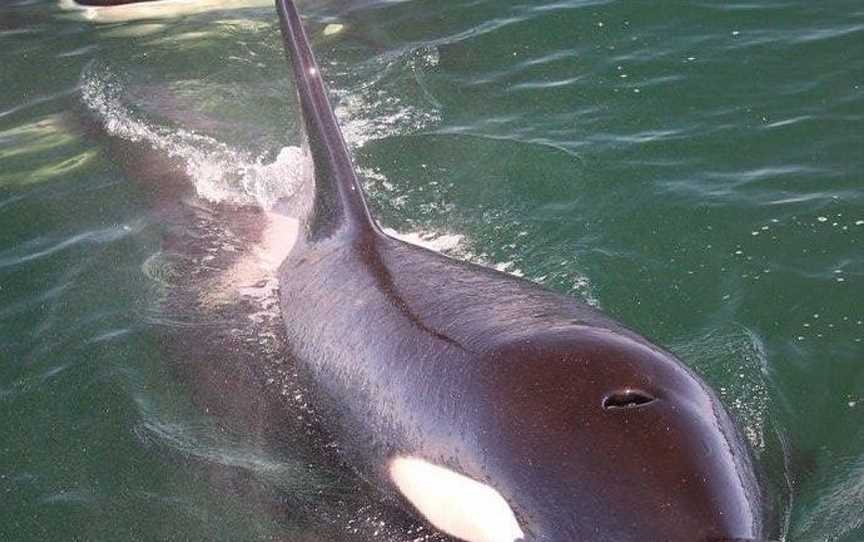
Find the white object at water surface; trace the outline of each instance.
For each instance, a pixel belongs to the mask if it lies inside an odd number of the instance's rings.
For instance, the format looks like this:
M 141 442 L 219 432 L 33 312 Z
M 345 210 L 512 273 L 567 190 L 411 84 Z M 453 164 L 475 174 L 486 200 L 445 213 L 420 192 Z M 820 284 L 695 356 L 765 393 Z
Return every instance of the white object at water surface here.
M 98 23 L 112 23 L 153 19 L 164 19 L 211 11 L 238 9 L 242 8 L 268 6 L 272 5 L 272 0 L 152 0 L 118 5 L 100 6 L 82 5 L 73 0 L 59 0 L 60 7 L 86 20 Z

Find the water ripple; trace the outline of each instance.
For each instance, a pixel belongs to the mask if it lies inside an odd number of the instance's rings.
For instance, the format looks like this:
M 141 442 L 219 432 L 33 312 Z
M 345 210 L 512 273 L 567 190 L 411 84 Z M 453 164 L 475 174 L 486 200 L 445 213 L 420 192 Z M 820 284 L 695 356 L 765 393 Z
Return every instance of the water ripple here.
M 65 99 L 76 94 L 78 90 L 76 85 L 60 92 L 38 96 L 24 103 L 12 107 L 2 111 L 0 111 L 0 118 L 3 118 L 25 110 L 30 109 L 43 104 Z
M 138 231 L 144 226 L 140 223 L 134 223 L 114 226 L 98 230 L 92 230 L 80 233 L 57 242 L 53 242 L 40 237 L 24 243 L 21 247 L 17 247 L 0 253 L 0 269 L 19 265 L 46 257 L 72 247 L 83 244 L 104 244 L 114 242 L 130 235 Z

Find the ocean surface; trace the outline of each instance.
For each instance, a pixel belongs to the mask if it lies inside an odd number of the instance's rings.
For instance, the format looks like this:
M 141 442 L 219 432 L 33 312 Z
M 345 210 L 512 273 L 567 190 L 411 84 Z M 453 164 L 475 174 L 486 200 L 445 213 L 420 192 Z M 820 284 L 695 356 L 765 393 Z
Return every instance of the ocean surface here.
M 864 5 L 858 0 L 756 0 L 668 2 L 480 0 L 307 1 L 299 5 L 378 220 L 393 232 L 460 258 L 502 269 L 583 299 L 676 353 L 716 388 L 744 427 L 771 495 L 779 539 L 791 542 L 864 541 Z M 105 12 L 64 10 L 53 0 L 5 1 L 0 8 L 0 540 L 378 540 L 393 542 L 430 538 L 422 528 L 388 524 L 377 503 L 351 497 L 357 490 L 344 473 L 328 471 L 297 451 L 300 442 L 256 438 L 268 430 L 230 423 L 200 399 L 196 382 L 178 368 L 206 329 L 220 326 L 165 300 L 190 282 L 179 259 L 193 256 L 165 250 L 166 224 L 141 185 L 81 119 L 93 119 L 133 150 L 147 145 L 179 164 L 203 201 L 254 203 L 266 208 L 296 190 L 304 165 L 292 88 L 273 8 L 267 1 L 232 2 L 229 10 L 210 4 L 174 18 L 148 11 L 131 21 L 105 21 Z M 242 349 L 249 356 L 268 355 L 268 337 L 252 332 Z M 262 302 L 256 323 L 272 316 L 273 306 Z M 302 411 L 303 391 L 287 389 Z

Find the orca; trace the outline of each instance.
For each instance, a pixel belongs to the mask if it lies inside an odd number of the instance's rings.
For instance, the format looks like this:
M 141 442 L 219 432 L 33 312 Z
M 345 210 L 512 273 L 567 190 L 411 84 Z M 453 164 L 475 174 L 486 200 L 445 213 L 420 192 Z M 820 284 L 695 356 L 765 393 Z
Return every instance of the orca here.
M 163 242 L 166 251 L 222 255 L 196 271 L 179 273 L 171 302 L 182 312 L 190 306 L 211 306 L 229 325 L 198 329 L 197 350 L 190 358 L 190 337 L 178 330 L 176 356 L 202 407 L 239 420 L 269 442 L 311 440 L 300 455 L 337 469 L 344 464 L 365 481 L 337 499 L 353 502 L 350 518 L 371 510 L 399 528 L 385 539 L 398 540 L 401 533 L 419 531 L 400 509 L 437 530 L 431 540 L 457 539 L 469 542 L 525 542 L 616 541 L 722 542 L 763 540 L 768 528 L 766 499 L 745 439 L 712 389 L 675 356 L 580 300 L 547 290 L 527 280 L 451 258 L 388 236 L 373 219 L 296 7 L 291 0 L 275 0 L 314 169 L 308 202 L 297 206 L 298 218 L 251 207 L 201 201 L 175 161 L 159 160 L 157 149 L 111 137 L 112 150 L 130 174 L 155 187 L 156 205 L 165 222 L 196 225 L 174 230 Z M 241 291 L 265 283 L 273 266 L 281 315 L 262 321 L 248 318 L 249 306 Z M 284 394 L 285 385 L 309 399 L 315 414 L 299 416 Z M 365 539 L 331 524 L 319 528 L 321 539 Z M 88 13 L 115 16 L 128 6 L 87 6 Z M 271 337 L 275 344 L 264 352 L 249 346 L 257 333 Z M 142 7 L 189 2 L 162 0 L 135 2 Z M 201 0 L 207 6 L 236 1 Z
M 713 390 L 674 355 L 579 300 L 547 290 L 527 280 L 444 256 L 387 235 L 373 218 L 294 1 L 276 0 L 285 51 L 291 66 L 314 169 L 314 195 L 294 237 L 284 239 L 290 250 L 277 272 L 286 343 L 342 456 L 370 485 L 443 533 L 467 542 L 604 542 L 687 542 L 763 539 L 766 528 L 764 497 L 746 441 Z

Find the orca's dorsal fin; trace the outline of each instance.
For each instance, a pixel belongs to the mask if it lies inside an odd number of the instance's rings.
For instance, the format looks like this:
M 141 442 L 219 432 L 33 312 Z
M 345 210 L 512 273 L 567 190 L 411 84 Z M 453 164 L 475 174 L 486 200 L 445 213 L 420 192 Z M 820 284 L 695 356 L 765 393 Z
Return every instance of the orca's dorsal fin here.
M 338 233 L 346 233 L 350 235 L 377 232 L 378 228 L 369 212 L 355 168 L 329 99 L 319 68 L 313 54 L 296 7 L 292 0 L 276 0 L 276 7 L 280 22 L 284 47 L 291 64 L 315 171 L 315 187 L 314 202 L 306 233 L 308 239 L 313 240 L 329 237 Z

